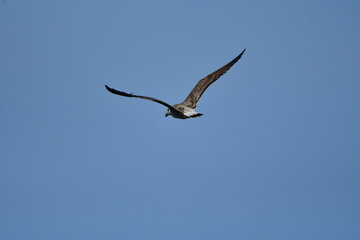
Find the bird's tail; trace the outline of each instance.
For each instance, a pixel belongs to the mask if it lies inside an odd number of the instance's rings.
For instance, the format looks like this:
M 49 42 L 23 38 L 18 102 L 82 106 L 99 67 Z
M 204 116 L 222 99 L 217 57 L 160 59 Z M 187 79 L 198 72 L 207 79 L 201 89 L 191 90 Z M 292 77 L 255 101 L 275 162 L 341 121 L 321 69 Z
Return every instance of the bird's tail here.
M 195 113 L 197 114 L 191 115 L 191 118 L 194 118 L 202 116 L 204 114 L 199 113 Z

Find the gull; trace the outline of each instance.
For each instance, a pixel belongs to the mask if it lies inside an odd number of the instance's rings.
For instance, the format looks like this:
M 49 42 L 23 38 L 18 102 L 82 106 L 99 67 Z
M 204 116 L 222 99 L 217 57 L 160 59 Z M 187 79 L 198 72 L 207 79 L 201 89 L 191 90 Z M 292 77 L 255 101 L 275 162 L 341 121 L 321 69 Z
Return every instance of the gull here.
M 199 101 L 203 94 L 210 85 L 216 81 L 232 67 L 242 56 L 246 49 L 244 49 L 240 54 L 231 61 L 222 67 L 200 80 L 192 90 L 187 97 L 182 103 L 171 105 L 163 101 L 156 98 L 145 96 L 136 95 L 132 93 L 128 93 L 116 90 L 105 85 L 106 89 L 110 92 L 114 94 L 126 97 L 131 97 L 143 99 L 153 101 L 157 103 L 161 104 L 168 108 L 165 117 L 170 115 L 175 118 L 182 119 L 195 118 L 204 115 L 196 112 L 197 105 Z

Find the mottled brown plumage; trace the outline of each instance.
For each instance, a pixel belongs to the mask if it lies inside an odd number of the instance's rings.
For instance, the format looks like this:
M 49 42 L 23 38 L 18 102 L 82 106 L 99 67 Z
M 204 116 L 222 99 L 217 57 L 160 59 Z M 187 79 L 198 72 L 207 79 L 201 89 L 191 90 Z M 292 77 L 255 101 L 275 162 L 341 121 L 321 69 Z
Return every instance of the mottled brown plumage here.
M 242 56 L 246 49 L 244 49 L 239 55 L 230 62 L 207 76 L 200 80 L 187 97 L 182 104 L 195 109 L 197 107 L 197 103 L 198 103 L 203 94 L 210 85 L 216 81 L 232 67 Z

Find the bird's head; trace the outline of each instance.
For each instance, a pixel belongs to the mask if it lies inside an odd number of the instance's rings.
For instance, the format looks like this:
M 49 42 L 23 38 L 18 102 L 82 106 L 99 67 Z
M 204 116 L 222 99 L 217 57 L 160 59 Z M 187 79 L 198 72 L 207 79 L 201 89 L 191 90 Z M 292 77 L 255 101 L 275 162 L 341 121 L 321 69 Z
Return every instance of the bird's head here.
M 167 109 L 167 111 L 165 115 L 165 117 L 167 117 L 172 114 L 171 113 L 170 109 Z

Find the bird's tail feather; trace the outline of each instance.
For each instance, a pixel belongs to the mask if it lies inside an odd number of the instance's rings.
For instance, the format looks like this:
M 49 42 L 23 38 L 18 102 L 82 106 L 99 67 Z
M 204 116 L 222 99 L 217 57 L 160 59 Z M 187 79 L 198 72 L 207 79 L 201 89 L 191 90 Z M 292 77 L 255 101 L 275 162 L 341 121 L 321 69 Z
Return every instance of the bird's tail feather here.
M 197 114 L 191 115 L 191 118 L 194 118 L 202 116 L 204 114 L 199 113 L 195 113 Z

